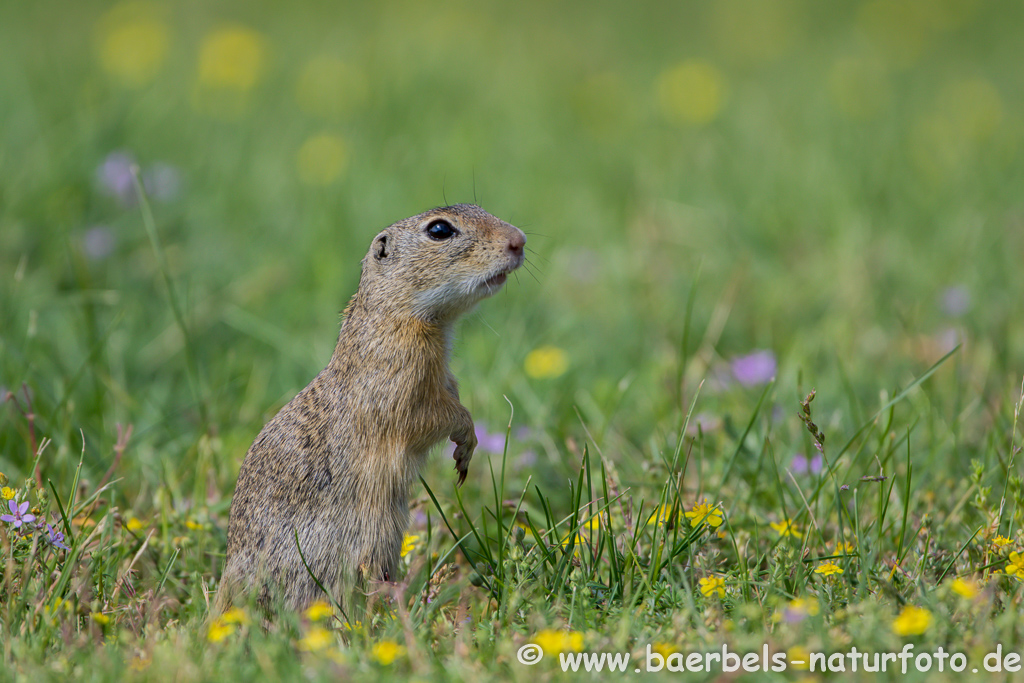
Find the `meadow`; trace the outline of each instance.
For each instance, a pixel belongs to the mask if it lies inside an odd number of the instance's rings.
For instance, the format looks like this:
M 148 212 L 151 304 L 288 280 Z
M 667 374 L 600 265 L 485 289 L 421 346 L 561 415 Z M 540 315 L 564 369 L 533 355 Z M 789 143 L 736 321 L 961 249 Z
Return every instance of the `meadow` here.
M 1023 649 L 1024 487 L 1021 460 L 1024 365 L 1024 6 L 1012 0 L 738 0 L 622 3 L 482 2 L 42 2 L 0 2 L 0 680 L 614 680 L 661 660 L 664 668 L 643 678 L 717 679 L 726 661 L 695 670 L 686 655 L 721 651 L 782 657 L 785 670 L 727 673 L 745 680 L 950 680 L 1012 677 Z M 402 575 L 370 611 L 344 613 L 327 603 L 265 623 L 253 608 L 210 616 L 224 559 L 228 510 L 241 459 L 262 425 L 326 364 L 371 238 L 383 227 L 430 206 L 473 201 L 528 233 L 528 265 L 461 323 L 451 363 L 481 439 L 465 486 L 457 491 L 448 448 L 438 447 L 415 490 Z M 630 653 L 627 672 L 562 672 L 559 655 Z M 874 654 L 902 652 L 907 658 L 873 673 Z

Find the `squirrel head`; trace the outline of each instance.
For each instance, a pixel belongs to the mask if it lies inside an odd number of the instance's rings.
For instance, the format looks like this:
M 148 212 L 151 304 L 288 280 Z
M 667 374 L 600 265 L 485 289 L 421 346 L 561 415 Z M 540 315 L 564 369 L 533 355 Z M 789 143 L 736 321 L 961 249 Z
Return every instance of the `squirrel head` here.
M 396 315 L 406 314 L 427 321 L 451 321 L 471 309 L 476 303 L 500 290 L 508 275 L 523 263 L 526 238 L 522 231 L 474 205 L 459 204 L 434 209 L 393 224 L 376 236 L 363 262 L 360 290 L 367 305 L 388 310 Z

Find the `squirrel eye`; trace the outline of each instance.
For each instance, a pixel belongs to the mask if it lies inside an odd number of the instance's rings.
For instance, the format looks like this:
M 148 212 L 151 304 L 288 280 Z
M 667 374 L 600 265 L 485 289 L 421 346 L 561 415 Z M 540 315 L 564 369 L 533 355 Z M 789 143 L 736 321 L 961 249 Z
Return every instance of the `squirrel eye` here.
M 426 227 L 426 232 L 433 240 L 441 241 L 449 239 L 457 234 L 456 230 L 448 221 L 439 219 L 432 222 Z

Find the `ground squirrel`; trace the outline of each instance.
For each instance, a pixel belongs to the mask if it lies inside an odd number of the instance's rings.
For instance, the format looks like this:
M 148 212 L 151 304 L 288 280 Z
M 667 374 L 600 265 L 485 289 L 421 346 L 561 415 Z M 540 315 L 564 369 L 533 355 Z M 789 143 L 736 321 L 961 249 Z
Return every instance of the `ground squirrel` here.
M 461 204 L 432 210 L 391 225 L 376 236 L 364 260 L 358 289 L 345 310 L 336 347 L 328 366 L 262 429 L 242 463 L 230 511 L 226 564 L 218 596 L 218 607 L 225 610 L 235 598 L 252 590 L 267 609 L 279 598 L 287 608 L 302 609 L 323 595 L 305 568 L 296 545 L 296 535 L 309 568 L 338 601 L 356 580 L 394 580 L 408 518 L 408 493 L 430 448 L 447 437 L 457 445 L 453 455 L 461 486 L 477 441 L 471 414 L 459 401 L 457 383 L 448 365 L 455 320 L 482 299 L 500 290 L 508 274 L 524 263 L 524 232 L 473 205 Z

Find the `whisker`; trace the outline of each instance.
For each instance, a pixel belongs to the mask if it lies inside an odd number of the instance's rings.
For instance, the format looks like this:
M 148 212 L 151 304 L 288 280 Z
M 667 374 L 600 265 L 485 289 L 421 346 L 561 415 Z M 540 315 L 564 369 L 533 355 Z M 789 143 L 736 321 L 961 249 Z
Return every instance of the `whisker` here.
M 472 314 L 497 337 L 500 338 L 501 335 L 489 324 L 484 316 L 478 311 Z
M 547 263 L 551 263 L 549 259 L 543 256 L 538 252 L 526 246 L 526 251 L 536 256 Z

